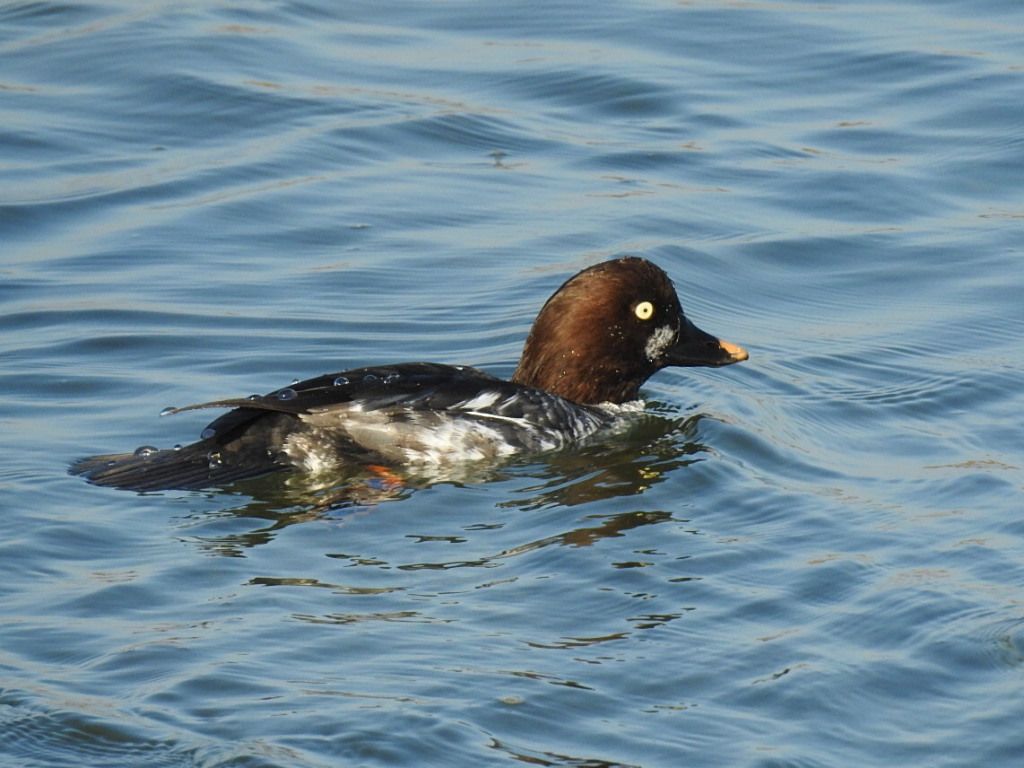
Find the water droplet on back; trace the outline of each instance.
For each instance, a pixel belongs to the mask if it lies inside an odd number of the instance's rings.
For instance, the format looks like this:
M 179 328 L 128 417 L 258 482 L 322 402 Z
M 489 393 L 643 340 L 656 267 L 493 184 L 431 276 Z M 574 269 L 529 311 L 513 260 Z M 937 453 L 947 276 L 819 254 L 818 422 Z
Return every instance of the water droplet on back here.
M 216 430 L 211 427 L 206 427 L 200 434 L 200 438 L 204 440 L 213 438 L 216 434 Z
M 365 374 L 362 380 L 366 383 L 373 383 L 379 380 L 377 376 L 373 374 Z
M 145 445 L 137 448 L 134 452 L 134 456 L 142 458 L 146 458 L 158 452 L 158 449 L 153 446 Z
M 279 391 L 276 395 L 277 399 L 281 401 L 287 401 L 294 400 L 298 396 L 296 391 L 291 388 L 286 388 Z
M 350 381 L 347 377 L 343 376 L 337 376 L 333 381 L 333 386 L 344 386 L 349 385 Z

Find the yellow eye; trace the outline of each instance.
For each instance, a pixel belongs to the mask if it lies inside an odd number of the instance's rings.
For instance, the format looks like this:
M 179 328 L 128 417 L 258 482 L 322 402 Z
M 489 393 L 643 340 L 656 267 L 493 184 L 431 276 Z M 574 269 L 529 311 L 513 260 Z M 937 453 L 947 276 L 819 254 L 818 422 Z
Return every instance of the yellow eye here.
M 654 315 L 654 305 L 649 301 L 642 301 L 635 306 L 634 311 L 637 318 L 644 321 L 648 320 Z

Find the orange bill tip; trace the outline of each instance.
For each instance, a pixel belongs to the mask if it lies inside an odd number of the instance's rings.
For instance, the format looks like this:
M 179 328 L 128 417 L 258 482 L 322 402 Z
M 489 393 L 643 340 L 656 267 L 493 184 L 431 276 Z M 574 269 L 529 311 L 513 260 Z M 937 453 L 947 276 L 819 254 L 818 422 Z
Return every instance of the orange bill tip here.
M 749 356 L 748 352 L 743 347 L 724 340 L 720 340 L 719 344 L 724 351 L 728 354 L 733 362 L 739 362 L 747 360 Z

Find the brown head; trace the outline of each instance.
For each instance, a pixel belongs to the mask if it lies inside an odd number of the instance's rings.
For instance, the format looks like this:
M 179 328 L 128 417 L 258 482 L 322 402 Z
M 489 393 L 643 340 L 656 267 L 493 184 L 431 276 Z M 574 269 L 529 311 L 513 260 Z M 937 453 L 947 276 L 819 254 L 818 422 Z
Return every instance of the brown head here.
M 748 359 L 748 353 L 740 347 L 720 340 L 694 326 L 685 316 L 671 281 L 662 269 L 639 257 L 626 257 L 591 266 L 567 280 L 543 306 L 529 333 L 520 362 L 511 380 L 523 385 L 546 390 L 581 404 L 620 403 L 636 399 L 641 385 L 655 372 L 667 366 L 723 366 Z

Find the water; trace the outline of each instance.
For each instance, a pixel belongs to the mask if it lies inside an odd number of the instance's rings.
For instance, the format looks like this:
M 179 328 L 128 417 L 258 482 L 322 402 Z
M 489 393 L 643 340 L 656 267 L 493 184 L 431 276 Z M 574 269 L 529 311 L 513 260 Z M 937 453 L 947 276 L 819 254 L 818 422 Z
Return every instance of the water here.
M 8 3 L 0 7 L 0 557 L 0 763 L 13 766 L 367 766 L 428 765 L 679 766 L 1017 765 L 1024 750 L 1024 517 L 1022 511 L 1024 120 L 1024 8 L 1014 0 L 872 3 L 395 3 L 315 3 Z M 220 493 L 131 494 L 91 487 L 64 472 L 77 456 L 192 441 L 207 421 L 201 412 L 157 418 L 163 407 L 279 389 L 297 377 L 411 358 L 474 364 L 508 376 L 534 313 L 553 288 L 578 268 L 618 253 L 644 254 L 671 273 L 695 322 L 751 350 L 750 362 L 722 370 L 666 370 L 646 386 L 650 418 L 627 437 L 580 453 L 520 460 L 481 482 L 403 489 L 387 502 L 369 485 L 358 504 L 318 506 L 299 485 L 274 477 Z

